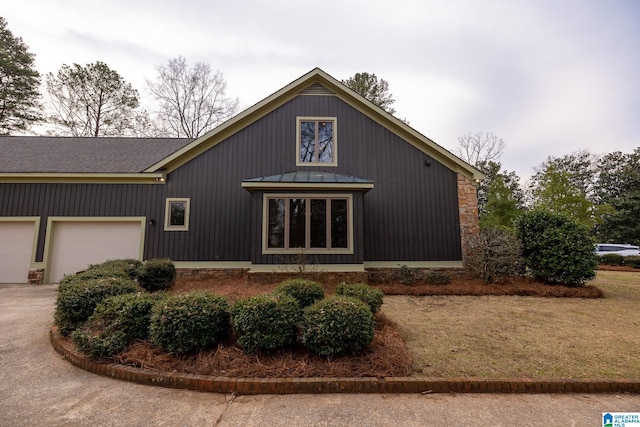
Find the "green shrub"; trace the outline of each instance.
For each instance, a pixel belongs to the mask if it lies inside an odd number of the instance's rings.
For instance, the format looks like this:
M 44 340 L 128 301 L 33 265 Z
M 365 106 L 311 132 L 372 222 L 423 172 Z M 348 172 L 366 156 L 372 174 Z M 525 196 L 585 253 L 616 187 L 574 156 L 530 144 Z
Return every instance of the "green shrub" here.
M 350 297 L 336 295 L 323 299 L 304 309 L 302 325 L 302 343 L 312 352 L 321 356 L 329 356 L 345 354 L 355 354 L 363 352 L 371 343 L 373 339 L 375 322 L 371 311 L 365 303 L 358 299 Z
M 75 282 L 101 278 L 110 278 L 117 277 L 129 279 L 132 278 L 123 265 L 118 265 L 116 261 L 107 261 L 106 263 L 89 265 L 85 270 L 72 275 L 67 275 L 59 282 L 62 284 L 69 282 Z
M 601 264 L 608 265 L 623 265 L 624 261 L 624 257 L 622 255 L 616 254 L 607 254 L 600 256 L 599 260 Z
M 306 279 L 300 278 L 296 279 L 287 280 L 278 285 L 274 291 L 274 293 L 287 295 L 295 298 L 302 309 L 324 298 L 324 290 L 322 286 L 316 282 Z
M 202 350 L 213 345 L 229 333 L 229 307 L 225 299 L 210 292 L 192 292 L 192 293 L 169 296 L 153 307 L 150 326 L 150 341 L 165 351 L 178 354 L 185 354 Z
M 633 268 L 637 268 L 640 269 L 640 256 L 625 256 L 624 259 L 623 263 Z
M 142 261 L 135 259 L 119 259 L 115 260 L 109 260 L 100 264 L 90 265 L 86 272 L 108 272 L 110 271 L 116 274 L 124 273 L 128 277 L 132 279 L 137 279 L 138 271 L 143 264 Z
M 533 210 L 525 213 L 519 217 L 516 223 L 517 234 L 522 244 L 526 264 L 536 279 L 550 284 L 573 285 L 582 285 L 587 281 L 594 278 L 597 261 L 594 256 L 593 242 L 586 227 L 568 217 L 541 210 Z
M 449 274 L 440 272 L 432 272 L 424 274 L 424 280 L 427 284 L 434 285 L 447 285 L 451 282 L 451 278 Z
M 153 306 L 165 296 L 161 294 L 149 294 L 139 292 L 109 297 L 97 306 L 93 314 L 88 320 L 83 327 L 74 331 L 72 337 L 78 348 L 92 357 L 97 359 L 112 356 L 125 350 L 130 343 L 135 340 L 147 340 L 149 336 L 150 317 Z
M 78 329 L 73 332 L 71 336 L 74 343 L 80 351 L 87 354 L 93 359 L 100 359 L 118 354 L 125 350 L 129 343 L 124 332 L 120 331 L 115 331 L 110 334 L 101 334 L 97 336 L 93 336 L 85 331 Z
M 174 281 L 176 274 L 176 270 L 172 261 L 168 259 L 152 259 L 143 263 L 138 269 L 138 274 L 137 279 L 139 284 L 145 289 L 151 292 L 168 290 Z
M 335 294 L 357 298 L 368 305 L 372 313 L 375 313 L 379 310 L 383 303 L 383 293 L 379 289 L 373 288 L 363 283 L 349 284 L 341 283 L 336 288 Z
M 293 297 L 282 294 L 265 294 L 237 301 L 232 310 L 232 322 L 238 337 L 238 345 L 247 353 L 258 351 L 272 351 L 294 344 L 297 336 L 298 328 L 301 318 L 301 310 L 297 301 Z
M 75 275 L 65 277 L 58 287 L 56 306 L 54 317 L 61 333 L 65 336 L 85 322 L 93 313 L 97 305 L 101 303 L 107 297 L 135 292 L 140 290 L 133 280 L 122 276 L 108 277 L 101 277 L 86 279 Z

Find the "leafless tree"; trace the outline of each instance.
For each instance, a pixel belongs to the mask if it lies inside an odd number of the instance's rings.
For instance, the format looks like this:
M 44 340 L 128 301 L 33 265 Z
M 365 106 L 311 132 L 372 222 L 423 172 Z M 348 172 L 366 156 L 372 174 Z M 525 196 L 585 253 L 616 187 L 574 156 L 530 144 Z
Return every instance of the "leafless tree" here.
M 186 61 L 182 56 L 169 61 L 166 66 L 162 65 L 157 68 L 158 73 L 156 81 L 146 81 L 152 95 L 159 104 L 158 118 L 173 136 L 196 138 L 233 116 L 238 108 L 238 100 L 230 98 L 225 96 L 226 83 L 221 72 L 212 73 L 209 65 L 201 62 L 196 63 L 193 67 L 189 68 Z
M 497 162 L 503 153 L 506 144 L 503 140 L 492 133 L 478 133 L 473 134 L 469 133 L 458 138 L 459 144 L 456 153 L 461 158 L 470 164 L 479 167 L 490 162 Z

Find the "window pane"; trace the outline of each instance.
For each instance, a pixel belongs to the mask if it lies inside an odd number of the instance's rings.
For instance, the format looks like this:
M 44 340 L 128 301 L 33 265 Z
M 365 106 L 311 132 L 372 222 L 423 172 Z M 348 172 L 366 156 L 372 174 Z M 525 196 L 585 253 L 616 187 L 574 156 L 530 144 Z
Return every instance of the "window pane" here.
M 327 200 L 311 199 L 311 213 L 310 236 L 310 247 L 315 248 L 327 248 L 327 238 L 326 240 L 327 227 L 326 208 Z
M 343 199 L 333 199 L 331 202 L 331 248 L 348 248 L 348 225 L 347 204 L 347 200 Z
M 316 162 L 316 154 L 315 152 L 316 148 L 315 143 L 316 139 L 315 130 L 315 126 L 316 122 L 304 122 L 304 121 L 300 123 L 300 162 Z
M 333 162 L 333 122 L 329 121 L 324 122 L 318 122 L 318 154 L 319 162 L 326 162 L 330 163 Z
M 285 199 L 269 199 L 269 203 L 268 207 L 269 211 L 268 222 L 268 248 L 284 248 L 284 238 L 285 216 Z
M 172 226 L 185 226 L 185 221 L 186 203 L 184 202 L 170 202 L 170 220 L 169 224 Z
M 290 199 L 290 225 L 289 248 L 305 248 L 305 235 L 306 230 L 305 223 L 306 225 L 305 199 Z

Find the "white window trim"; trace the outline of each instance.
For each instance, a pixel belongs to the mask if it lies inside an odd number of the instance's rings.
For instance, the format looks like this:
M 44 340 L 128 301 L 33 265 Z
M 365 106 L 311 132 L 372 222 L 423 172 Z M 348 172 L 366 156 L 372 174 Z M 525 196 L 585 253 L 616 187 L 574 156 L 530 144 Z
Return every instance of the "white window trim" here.
M 189 231 L 190 202 L 190 198 L 167 198 L 166 201 L 165 212 L 164 231 Z M 170 225 L 171 211 L 171 204 L 176 202 L 183 203 L 185 204 L 185 221 L 184 225 Z
M 338 167 L 338 141 L 337 136 L 338 132 L 337 117 L 326 117 L 304 116 L 298 116 L 296 122 L 296 166 L 309 166 L 316 167 L 321 166 Z M 333 162 L 303 162 L 300 160 L 301 136 L 301 121 L 331 121 L 333 129 Z
M 262 233 L 262 254 L 296 254 L 303 252 L 306 254 L 354 254 L 353 246 L 354 238 L 353 215 L 353 194 L 348 194 L 326 193 L 321 194 L 315 193 L 271 193 L 263 195 L 263 210 Z M 268 202 L 269 199 L 292 199 L 290 198 L 333 199 L 347 199 L 347 217 L 348 223 L 347 240 L 347 248 L 330 249 L 322 248 L 292 248 L 288 249 L 276 248 L 268 248 L 268 213 L 269 215 Z

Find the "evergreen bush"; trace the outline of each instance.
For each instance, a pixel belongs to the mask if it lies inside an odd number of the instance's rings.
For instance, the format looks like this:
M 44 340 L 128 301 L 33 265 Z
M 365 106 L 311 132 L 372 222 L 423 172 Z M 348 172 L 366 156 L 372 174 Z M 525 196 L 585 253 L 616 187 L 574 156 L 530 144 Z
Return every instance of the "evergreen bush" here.
M 72 337 L 79 349 L 96 359 L 112 356 L 125 350 L 130 343 L 135 340 L 147 340 L 149 336 L 150 317 L 153 306 L 165 296 L 161 294 L 137 293 L 133 293 L 109 297 L 97 306 L 93 314 L 83 326 L 73 332 Z
M 627 256 L 625 257 L 624 258 L 624 264 L 630 266 L 630 267 L 640 269 L 640 256 Z
M 298 326 L 301 319 L 301 309 L 296 299 L 283 293 L 277 294 L 264 294 L 237 301 L 232 310 L 232 322 L 238 337 L 238 345 L 247 353 L 258 351 L 273 351 L 294 344 L 297 336 Z
M 375 313 L 379 310 L 383 303 L 383 293 L 379 289 L 373 288 L 364 283 L 348 284 L 342 283 L 337 286 L 335 291 L 336 295 L 342 295 L 356 298 L 368 305 L 372 313 Z
M 312 352 L 321 356 L 332 356 L 346 354 L 356 354 L 361 353 L 369 347 L 374 337 L 374 330 L 375 324 L 373 315 L 367 304 L 356 298 L 335 295 L 324 299 L 304 309 L 302 325 L 302 343 Z
M 287 295 L 295 298 L 302 309 L 324 298 L 324 288 L 317 282 L 311 280 L 300 278 L 287 280 L 278 285 L 274 291 L 274 293 Z
M 167 259 L 151 259 L 143 263 L 137 270 L 137 280 L 141 287 L 151 292 L 168 290 L 171 286 L 176 276 L 176 271 L 175 266 L 171 260 Z
M 549 284 L 572 285 L 582 285 L 587 281 L 594 278 L 597 265 L 597 261 L 594 256 L 594 244 L 586 227 L 569 217 L 541 210 L 534 210 L 525 213 L 519 217 L 516 223 L 517 235 L 522 244 L 526 265 L 536 279 Z
M 623 265 L 625 261 L 625 259 L 622 255 L 616 254 L 607 254 L 600 256 L 599 260 L 601 264 L 608 265 L 616 266 Z
M 229 308 L 227 300 L 208 291 L 187 293 L 169 296 L 154 306 L 152 312 L 150 326 L 150 341 L 167 352 L 179 354 L 185 354 L 200 351 L 212 346 L 227 335 L 229 331 Z
M 54 317 L 62 335 L 66 336 L 86 321 L 93 313 L 98 304 L 108 297 L 140 291 L 140 289 L 131 278 L 121 276 L 88 278 L 74 275 L 65 277 L 60 283 L 58 287 L 56 306 Z

